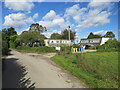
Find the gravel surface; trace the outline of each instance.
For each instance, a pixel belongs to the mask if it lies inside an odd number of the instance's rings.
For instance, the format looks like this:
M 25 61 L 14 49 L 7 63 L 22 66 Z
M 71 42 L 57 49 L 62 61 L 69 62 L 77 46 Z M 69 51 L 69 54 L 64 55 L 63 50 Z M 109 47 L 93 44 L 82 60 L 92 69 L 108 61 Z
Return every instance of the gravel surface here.
M 85 88 L 86 86 L 75 77 L 71 75 L 67 72 L 59 67 L 52 61 L 49 58 L 54 55 L 55 55 L 55 53 L 49 54 L 44 54 L 26 53 L 21 53 L 14 50 L 12 50 L 11 53 L 12 54 L 8 56 L 6 60 L 5 71 L 3 73 L 3 88 L 36 88 Z

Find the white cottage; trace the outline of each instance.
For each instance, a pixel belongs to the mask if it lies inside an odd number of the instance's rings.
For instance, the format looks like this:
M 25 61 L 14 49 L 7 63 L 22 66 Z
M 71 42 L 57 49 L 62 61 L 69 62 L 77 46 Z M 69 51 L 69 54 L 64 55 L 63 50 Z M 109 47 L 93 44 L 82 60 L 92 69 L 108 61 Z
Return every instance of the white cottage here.
M 103 37 L 102 38 L 98 38 L 88 39 L 81 39 L 80 44 L 80 46 L 87 49 L 88 48 L 92 46 L 102 45 L 106 43 L 104 42 L 106 42 L 111 38 Z
M 61 47 L 59 46 L 64 45 L 68 46 L 72 44 L 71 40 L 59 39 L 46 39 L 44 40 L 45 46 L 56 47 Z

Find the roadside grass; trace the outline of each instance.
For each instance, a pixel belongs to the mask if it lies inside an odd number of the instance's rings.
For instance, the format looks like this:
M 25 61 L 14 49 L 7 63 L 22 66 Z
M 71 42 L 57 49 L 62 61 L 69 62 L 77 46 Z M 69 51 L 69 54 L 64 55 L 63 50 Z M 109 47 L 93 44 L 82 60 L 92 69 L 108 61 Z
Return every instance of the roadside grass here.
M 14 48 L 18 51 L 26 52 L 37 53 L 55 53 L 56 51 L 54 47 L 40 46 L 42 47 L 20 47 Z
M 77 54 L 73 53 L 66 55 L 60 55 L 54 56 L 51 58 L 54 62 L 62 67 L 66 70 L 68 71 L 73 75 L 77 77 L 82 81 L 86 83 L 90 88 L 118 88 L 118 52 L 89 52 L 87 53 L 81 53 Z

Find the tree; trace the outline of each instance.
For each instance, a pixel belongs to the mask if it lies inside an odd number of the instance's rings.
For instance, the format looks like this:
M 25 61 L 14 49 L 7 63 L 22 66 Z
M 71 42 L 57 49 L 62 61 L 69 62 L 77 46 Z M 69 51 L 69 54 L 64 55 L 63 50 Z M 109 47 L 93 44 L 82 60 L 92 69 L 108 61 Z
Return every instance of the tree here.
M 105 43 L 105 44 L 97 46 L 98 49 L 119 49 L 120 47 L 120 42 L 115 39 L 110 39 L 106 42 Z
M 4 34 L 4 37 L 8 38 L 13 35 L 17 35 L 17 33 L 13 27 L 11 27 L 7 29 L 5 28 L 6 29 L 2 29 L 2 35 L 3 33 L 2 37 Z
M 46 27 L 44 27 L 41 25 L 38 24 L 40 23 L 34 23 L 33 25 L 32 23 L 29 29 L 29 31 L 35 31 L 41 33 L 45 31 L 47 31 Z
M 87 38 L 90 39 L 97 38 L 101 38 L 101 36 L 99 35 L 95 35 L 91 32 L 88 36 Z
M 18 46 L 18 42 L 17 44 L 16 40 L 18 37 L 18 35 L 12 35 L 14 36 L 10 36 L 10 48 L 16 48 Z
M 115 36 L 115 35 L 112 31 L 108 31 L 104 36 L 105 37 L 114 38 Z
M 51 39 L 62 39 L 62 35 L 57 33 L 53 33 L 52 35 L 51 33 Z
M 9 36 L 16 35 L 17 35 L 17 33 L 13 27 L 9 27 L 11 28 L 8 28 L 8 34 Z
M 44 39 L 47 38 L 45 36 L 35 31 L 31 32 L 29 31 L 25 31 L 21 33 L 23 34 L 19 35 L 21 36 L 17 38 L 17 41 L 21 41 L 20 42 L 25 44 L 27 46 L 34 46 L 34 44 L 32 43 L 39 42 L 43 44 L 44 43 Z
M 17 35 L 17 33 L 13 27 L 11 27 L 7 29 L 5 28 L 6 29 L 2 29 L 2 40 L 4 40 L 8 45 L 8 49 L 10 46 L 9 41 L 10 43 L 10 37 L 14 35 Z
M 87 38 L 90 39 L 94 38 L 94 34 L 91 32 L 88 36 Z
M 62 39 L 69 39 L 69 32 L 66 28 L 63 32 L 62 30 Z M 72 32 L 70 29 L 70 40 L 73 41 L 74 41 L 76 33 L 77 32 Z

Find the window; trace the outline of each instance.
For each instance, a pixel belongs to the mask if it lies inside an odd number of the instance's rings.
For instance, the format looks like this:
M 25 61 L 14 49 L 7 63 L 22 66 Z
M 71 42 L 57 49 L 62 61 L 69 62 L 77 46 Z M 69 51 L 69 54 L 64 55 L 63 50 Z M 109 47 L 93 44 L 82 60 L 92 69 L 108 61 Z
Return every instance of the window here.
M 89 43 L 99 43 L 101 41 L 98 39 L 94 39 L 89 41 L 91 42 Z
M 52 40 L 51 43 L 54 43 Z
M 59 43 L 59 41 L 55 41 L 58 43 Z
M 88 40 L 82 40 L 81 43 L 88 43 L 90 41 Z

